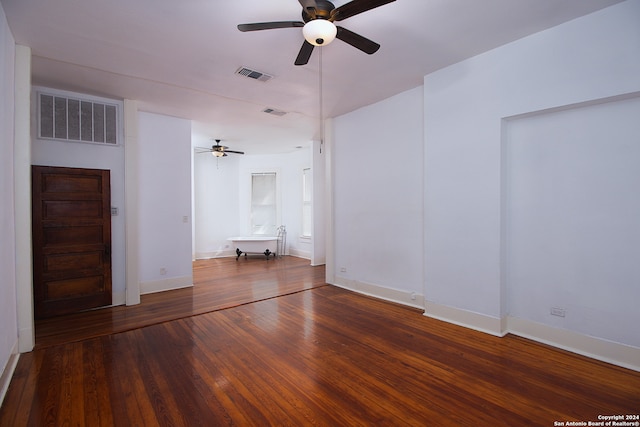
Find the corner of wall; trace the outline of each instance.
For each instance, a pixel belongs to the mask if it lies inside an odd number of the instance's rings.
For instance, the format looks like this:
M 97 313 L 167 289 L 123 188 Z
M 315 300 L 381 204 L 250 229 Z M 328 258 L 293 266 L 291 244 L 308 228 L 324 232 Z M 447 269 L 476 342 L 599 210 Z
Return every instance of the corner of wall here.
M 504 336 L 506 333 L 503 319 L 498 318 L 449 306 L 443 305 L 428 301 L 426 301 L 424 306 L 425 308 L 425 316 L 468 328 L 500 337 Z
M 333 285 L 365 295 L 414 308 L 420 309 L 424 309 L 424 296 L 416 293 L 403 290 L 393 289 L 359 281 L 336 276 Z
M 125 269 L 125 299 L 126 305 L 135 305 L 140 303 L 139 268 L 138 264 L 139 254 L 138 219 L 139 215 L 138 196 L 138 185 L 139 181 L 138 168 L 139 147 L 138 142 L 138 116 L 137 101 L 124 100 L 125 163 L 125 204 L 126 210 L 125 227 L 126 231 L 125 242 L 127 258 Z

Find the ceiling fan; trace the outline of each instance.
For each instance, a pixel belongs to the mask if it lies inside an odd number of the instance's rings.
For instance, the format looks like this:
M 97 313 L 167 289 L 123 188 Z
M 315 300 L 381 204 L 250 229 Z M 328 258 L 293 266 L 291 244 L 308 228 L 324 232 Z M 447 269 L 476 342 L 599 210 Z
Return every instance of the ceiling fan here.
M 307 64 L 315 46 L 325 45 L 337 38 L 368 54 L 373 54 L 380 48 L 379 44 L 344 28 L 335 25 L 333 21 L 341 21 L 353 16 L 392 2 L 396 0 L 353 0 L 336 8 L 329 0 L 298 0 L 302 7 L 302 21 L 282 21 L 242 24 L 238 25 L 238 29 L 243 32 L 283 28 L 302 27 L 305 40 L 295 61 L 295 65 L 303 65 Z
M 211 149 L 206 149 L 199 147 L 198 148 L 203 151 L 200 151 L 197 153 L 212 153 L 213 156 L 218 157 L 222 157 L 227 156 L 227 153 L 241 154 L 245 154 L 244 152 L 240 151 L 229 150 L 227 146 L 220 145 L 221 139 L 215 139 L 216 144 L 211 147 Z

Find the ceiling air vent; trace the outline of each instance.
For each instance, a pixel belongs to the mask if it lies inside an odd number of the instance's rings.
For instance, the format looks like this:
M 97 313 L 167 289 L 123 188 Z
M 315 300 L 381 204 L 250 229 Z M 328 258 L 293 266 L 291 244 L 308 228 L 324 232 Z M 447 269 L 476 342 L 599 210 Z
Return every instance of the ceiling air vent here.
M 271 108 L 267 108 L 263 110 L 261 110 L 265 113 L 281 117 L 287 114 L 287 112 Z
M 236 72 L 236 74 L 250 78 L 258 81 L 265 82 L 273 78 L 273 76 L 257 71 L 244 67 L 240 67 Z
M 118 145 L 122 128 L 119 111 L 121 104 L 115 101 L 97 102 L 92 99 L 83 99 L 79 96 L 68 96 L 62 93 L 52 93 L 38 92 L 38 138 L 82 142 Z

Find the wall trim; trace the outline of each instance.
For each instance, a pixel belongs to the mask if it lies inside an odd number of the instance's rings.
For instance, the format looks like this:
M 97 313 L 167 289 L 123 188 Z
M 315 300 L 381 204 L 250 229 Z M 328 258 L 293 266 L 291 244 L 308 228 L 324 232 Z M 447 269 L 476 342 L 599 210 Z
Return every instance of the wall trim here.
M 140 294 L 147 294 L 190 287 L 194 286 L 193 285 L 193 276 L 189 275 L 191 276 L 175 277 L 159 280 L 143 282 L 140 282 Z
M 317 259 L 309 259 L 311 263 L 310 265 L 314 267 L 321 266 L 326 266 L 326 261 L 324 258 L 320 257 Z M 325 275 L 326 277 L 326 272 Z
M 18 352 L 18 341 L 16 341 L 13 346 L 8 360 L 6 365 L 3 370 L 0 376 L 0 406 L 1 406 L 16 368 L 20 355 Z
M 125 160 L 124 159 L 125 173 L 125 250 L 126 255 L 125 266 L 125 297 L 126 305 L 136 305 L 140 303 L 140 296 L 141 292 L 139 280 L 140 275 L 138 261 L 140 255 L 139 246 L 139 196 L 138 192 L 139 180 L 139 161 L 138 126 L 138 106 L 136 101 L 125 99 L 123 108 Z
M 16 290 L 18 341 L 19 352 L 29 352 L 35 347 L 35 335 L 33 299 L 31 209 L 31 77 L 31 51 L 29 47 L 15 44 L 14 115 L 14 191 Z
M 640 348 L 622 344 L 564 329 L 557 328 L 523 319 L 508 316 L 507 321 L 509 333 L 546 344 L 591 358 L 640 372 Z
M 614 342 L 578 333 L 573 331 L 557 328 L 523 319 L 509 316 L 498 318 L 426 301 L 425 306 L 425 316 L 461 326 L 500 337 L 511 334 L 532 340 L 594 359 L 609 363 L 636 371 L 640 371 L 640 348 Z
M 226 250 L 222 251 L 200 252 L 195 252 L 195 259 L 198 260 L 205 259 L 220 258 L 231 257 L 235 257 L 236 255 L 235 251 L 231 250 Z
M 500 337 L 506 335 L 506 329 L 502 319 L 445 305 L 441 305 L 430 301 L 425 301 L 425 316 L 461 326 Z
M 419 309 L 424 309 L 424 296 L 416 293 L 403 290 L 389 288 L 377 285 L 358 281 L 336 276 L 333 285 L 362 294 L 373 297 Z
M 112 302 L 111 306 L 116 306 L 125 305 L 126 303 L 126 292 L 114 292 L 112 295 Z
M 310 251 L 301 250 L 296 248 L 289 248 L 288 253 L 284 254 L 287 255 L 305 259 L 311 260 L 311 255 Z
M 415 295 L 415 300 L 411 299 L 413 293 L 357 281 L 338 276 L 332 285 L 366 295 L 415 308 L 423 308 L 425 316 L 499 337 L 511 334 L 594 359 L 636 371 L 640 371 L 640 348 L 614 342 L 563 329 L 556 328 L 523 319 L 507 316 L 498 318 L 424 300 L 424 295 Z

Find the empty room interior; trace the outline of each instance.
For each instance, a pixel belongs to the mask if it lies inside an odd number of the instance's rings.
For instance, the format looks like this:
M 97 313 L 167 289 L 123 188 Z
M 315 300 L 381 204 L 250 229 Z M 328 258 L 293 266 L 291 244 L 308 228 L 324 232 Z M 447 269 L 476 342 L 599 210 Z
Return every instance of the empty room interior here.
M 640 0 L 336 0 L 136 1 L 0 0 L 0 425 L 542 425 L 640 425 Z

